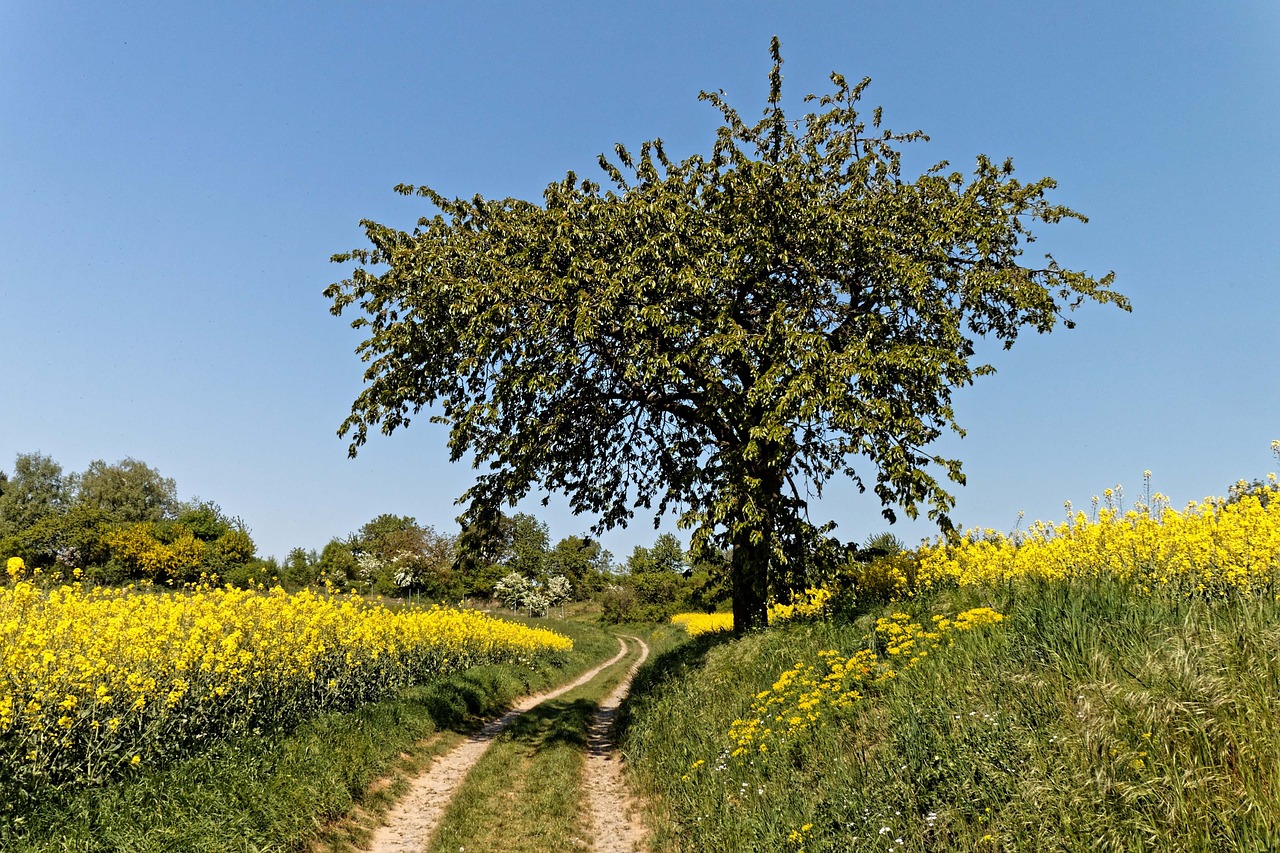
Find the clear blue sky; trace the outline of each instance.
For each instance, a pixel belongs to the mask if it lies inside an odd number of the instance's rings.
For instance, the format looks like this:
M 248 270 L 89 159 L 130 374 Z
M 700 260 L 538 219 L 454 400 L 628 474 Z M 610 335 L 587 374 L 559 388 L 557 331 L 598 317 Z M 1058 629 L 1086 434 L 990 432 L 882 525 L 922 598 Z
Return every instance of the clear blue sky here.
M 967 168 L 976 153 L 1013 157 L 1021 178 L 1056 177 L 1059 199 L 1092 219 L 1044 230 L 1035 247 L 1094 274 L 1112 270 L 1135 310 L 1084 309 L 1077 330 L 1024 338 L 1011 352 L 992 354 L 999 373 L 958 394 L 958 418 L 970 433 L 939 448 L 964 459 L 970 484 L 958 493 L 958 521 L 1008 530 L 1017 516 L 1061 518 L 1064 498 L 1079 504 L 1118 481 L 1133 496 L 1149 468 L 1157 488 L 1182 504 L 1272 469 L 1269 441 L 1280 436 L 1277 329 L 1280 312 L 1280 7 L 1272 1 L 1203 3 L 847 2 L 819 3 L 63 3 L 0 4 L 0 467 L 11 471 L 14 454 L 40 450 L 77 472 L 94 459 L 139 458 L 177 480 L 181 496 L 211 498 L 249 523 L 262 553 L 282 556 L 291 546 L 318 547 L 383 512 L 407 514 L 450 531 L 470 470 L 448 464 L 443 430 L 420 421 L 349 460 L 336 430 L 361 386 L 356 333 L 328 313 L 321 289 L 347 274 L 328 257 L 362 244 L 361 217 L 409 228 L 424 208 L 390 192 L 396 182 L 426 183 L 447 194 L 535 198 L 567 169 L 589 174 L 599 151 L 661 135 L 673 156 L 708 150 L 716 114 L 695 95 L 719 87 L 747 114 L 764 106 L 770 35 L 782 37 L 787 94 L 825 91 L 829 71 L 874 78 L 866 105 L 883 104 L 888 125 L 933 136 L 914 162 L 948 159 Z M 850 540 L 887 528 L 873 498 L 835 486 L 816 510 Z M 530 501 L 558 538 L 589 527 L 555 500 L 547 510 Z M 648 520 L 604 538 L 618 557 L 655 536 Z M 912 543 L 930 530 L 899 524 L 895 532 Z

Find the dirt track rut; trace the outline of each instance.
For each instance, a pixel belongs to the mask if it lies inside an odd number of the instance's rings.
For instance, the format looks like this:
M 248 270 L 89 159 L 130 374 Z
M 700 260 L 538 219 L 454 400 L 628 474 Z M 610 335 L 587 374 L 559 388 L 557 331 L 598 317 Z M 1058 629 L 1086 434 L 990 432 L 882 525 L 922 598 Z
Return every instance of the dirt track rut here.
M 613 658 L 589 670 L 573 681 L 548 692 L 527 697 L 501 717 L 490 722 L 460 745 L 436 760 L 426 772 L 411 781 L 409 793 L 387 814 L 385 824 L 376 831 L 369 848 L 370 853 L 419 853 L 426 848 L 447 807 L 463 783 L 467 774 L 499 734 L 518 717 L 542 703 L 556 698 L 587 683 L 624 658 L 628 651 L 626 642 L 619 639 L 620 650 Z M 598 707 L 591 731 L 587 775 L 587 797 L 592 809 L 592 823 L 597 841 L 592 850 L 633 853 L 642 837 L 627 816 L 629 803 L 622 782 L 616 754 L 609 742 L 609 728 L 637 667 L 637 661 L 619 687 Z M 625 834 L 638 840 L 630 846 L 599 846 L 600 842 Z M 629 638 L 640 645 L 642 662 L 648 654 L 648 648 L 639 638 Z M 597 796 L 591 792 L 598 787 L 608 791 Z M 617 814 L 622 814 L 622 823 L 617 822 Z
M 589 806 L 593 841 L 592 853 L 644 853 L 645 830 L 636 815 L 637 806 L 626 785 L 621 766 L 621 755 L 612 739 L 612 728 L 618 709 L 628 693 L 632 679 L 649 654 L 649 647 L 639 637 L 626 637 L 639 645 L 641 653 L 622 681 L 597 709 L 589 733 L 587 763 L 584 784 L 585 795 Z

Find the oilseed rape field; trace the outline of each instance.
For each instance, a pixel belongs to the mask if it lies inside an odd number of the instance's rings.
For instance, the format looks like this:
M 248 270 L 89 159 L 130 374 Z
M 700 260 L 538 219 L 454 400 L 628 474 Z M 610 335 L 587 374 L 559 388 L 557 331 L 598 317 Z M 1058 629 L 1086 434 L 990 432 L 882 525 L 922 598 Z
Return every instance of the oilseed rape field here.
M 1065 520 L 1002 533 L 985 528 L 945 536 L 912 549 L 844 566 L 821 592 L 797 598 L 798 608 L 770 610 L 769 629 L 733 639 L 731 614 L 679 614 L 670 629 L 686 635 L 656 670 L 639 678 L 625 745 L 652 810 L 657 851 L 1131 851 L 1260 851 L 1280 849 L 1280 763 L 1280 500 L 1273 476 L 1176 510 L 1158 493 L 1126 509 L 1119 488 L 1103 492 L 1087 513 L 1068 506 Z
M 831 599 L 831 591 L 824 588 L 810 588 L 803 593 L 796 595 L 790 603 L 773 603 L 768 609 L 768 622 L 774 623 L 795 618 L 811 618 L 823 615 Z M 679 626 L 689 635 L 694 637 L 709 634 L 732 631 L 734 623 L 732 614 L 725 612 L 715 613 L 679 613 L 672 616 L 670 620 L 672 624 Z
M 287 726 L 310 714 L 347 707 L 478 664 L 509 663 L 528 665 L 571 649 L 572 642 L 559 634 L 492 618 L 478 612 L 445 608 L 391 610 L 350 595 L 202 587 L 181 591 L 87 588 L 77 584 L 44 589 L 22 578 L 23 566 L 10 561 L 11 585 L 0 589 L 0 784 L 7 790 L 34 793 L 51 788 L 100 783 L 127 774 L 131 767 L 179 758 L 222 738 Z
M 974 531 L 957 543 L 940 543 L 921 548 L 915 586 L 925 589 L 948 584 L 969 585 L 1000 582 L 1019 577 L 1046 580 L 1107 576 L 1135 583 L 1141 589 L 1164 587 L 1195 595 L 1274 591 L 1280 563 L 1280 499 L 1265 500 L 1257 495 L 1246 495 L 1234 502 L 1210 498 L 1181 510 L 1142 507 L 1122 513 L 1115 505 L 1100 507 L 1093 518 L 1080 511 L 1061 524 L 1036 523 L 1023 535 Z

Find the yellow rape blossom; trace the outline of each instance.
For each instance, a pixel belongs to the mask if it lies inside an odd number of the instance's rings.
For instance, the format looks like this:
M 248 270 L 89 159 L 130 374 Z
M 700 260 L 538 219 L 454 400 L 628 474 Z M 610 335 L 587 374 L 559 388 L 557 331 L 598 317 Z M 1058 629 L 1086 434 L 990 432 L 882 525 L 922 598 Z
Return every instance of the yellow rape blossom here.
M 1080 511 L 1061 524 L 1038 522 L 1016 536 L 972 532 L 957 542 L 939 542 L 919 550 L 919 589 L 946 584 L 974 585 L 1026 578 L 1045 580 L 1109 577 L 1133 583 L 1142 589 L 1170 588 L 1192 594 L 1246 593 L 1273 590 L 1280 568 L 1280 492 L 1266 500 L 1250 492 L 1236 500 L 1208 499 L 1179 511 L 1162 507 L 1126 511 L 1104 506 L 1092 520 Z
M 869 649 L 861 650 L 848 657 L 836 649 L 819 651 L 817 664 L 802 660 L 782 673 L 770 688 L 757 694 L 747 715 L 730 724 L 729 737 L 734 742 L 731 757 L 775 751 L 778 744 L 814 726 L 822 717 L 848 708 L 861 701 L 865 688 L 899 676 L 933 651 L 951 645 L 955 633 L 997 624 L 1005 617 L 991 608 L 983 607 L 962 612 L 953 619 L 934 615 L 929 627 L 913 622 L 908 614 L 899 612 L 876 620 L 875 633 L 886 654 L 882 657 Z
M 445 608 L 393 610 L 352 597 L 205 587 L 182 592 L 153 593 L 124 589 L 87 590 L 76 584 L 42 591 L 28 581 L 0 589 L 0 785 L 21 785 L 27 778 L 72 783 L 117 768 L 172 755 L 178 744 L 192 744 L 261 727 L 285 725 L 320 709 L 343 708 L 452 671 L 487 663 L 531 664 L 545 655 L 571 648 L 571 641 L 556 633 L 491 618 L 477 612 Z M 21 572 L 9 561 L 11 577 Z
M 798 595 L 788 604 L 775 603 L 768 608 L 768 622 L 773 623 L 801 618 L 814 618 L 822 615 L 828 607 L 831 597 L 831 591 L 824 588 L 811 588 Z M 671 623 L 681 626 L 691 637 L 733 630 L 734 621 L 732 613 L 680 613 L 671 617 Z

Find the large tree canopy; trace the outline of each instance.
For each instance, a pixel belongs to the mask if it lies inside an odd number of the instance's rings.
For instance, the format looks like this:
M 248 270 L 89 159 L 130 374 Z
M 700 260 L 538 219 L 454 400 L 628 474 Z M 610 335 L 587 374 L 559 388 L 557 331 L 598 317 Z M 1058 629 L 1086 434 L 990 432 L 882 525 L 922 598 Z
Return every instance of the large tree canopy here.
M 114 521 L 127 522 L 158 521 L 177 514 L 179 507 L 175 480 L 164 477 L 155 469 L 136 459 L 126 458 L 110 466 L 102 460 L 93 460 L 81 476 L 78 497 L 81 502 L 105 511 Z
M 926 136 L 882 129 L 880 109 L 865 118 L 857 107 L 869 79 L 852 86 L 836 73 L 832 93 L 807 99 L 819 108 L 793 121 L 781 106 L 781 55 L 775 38 L 769 97 L 762 119 L 750 125 L 717 93 L 701 93 L 724 117 L 709 155 L 672 161 L 658 139 L 600 160 L 609 188 L 571 174 L 545 189 L 542 201 L 447 198 L 427 187 L 399 186 L 397 192 L 424 197 L 437 209 L 410 233 L 364 220 L 370 247 L 335 256 L 335 262 L 358 264 L 349 278 L 326 289 L 336 315 L 353 306 L 368 337 L 359 347 L 367 383 L 342 427 L 354 456 L 374 425 L 389 434 L 428 406 L 433 420 L 449 424 L 452 459 L 470 458 L 480 473 L 462 498 L 476 515 L 524 497 L 535 484 L 564 493 L 574 510 L 598 517 L 597 531 L 628 522 L 636 508 L 681 511 L 680 521 L 700 539 L 733 546 L 734 619 L 740 632 L 764 622 L 771 566 L 786 562 L 813 534 L 806 503 L 834 476 L 874 489 L 891 521 L 896 507 L 914 517 L 922 507 L 945 528 L 953 501 L 943 480 L 963 483 L 959 462 L 930 454 L 929 447 L 945 430 L 956 430 L 951 392 L 992 369 L 975 358 L 975 340 L 990 337 L 1010 347 L 1024 328 L 1047 332 L 1085 299 L 1129 308 L 1111 281 L 1060 267 L 1050 256 L 1040 266 L 1019 263 L 1032 223 L 1084 217 L 1045 198 L 1054 181 L 1019 182 L 1011 165 L 980 156 L 969 178 L 941 163 L 910 181 L 902 175 L 900 147 Z

